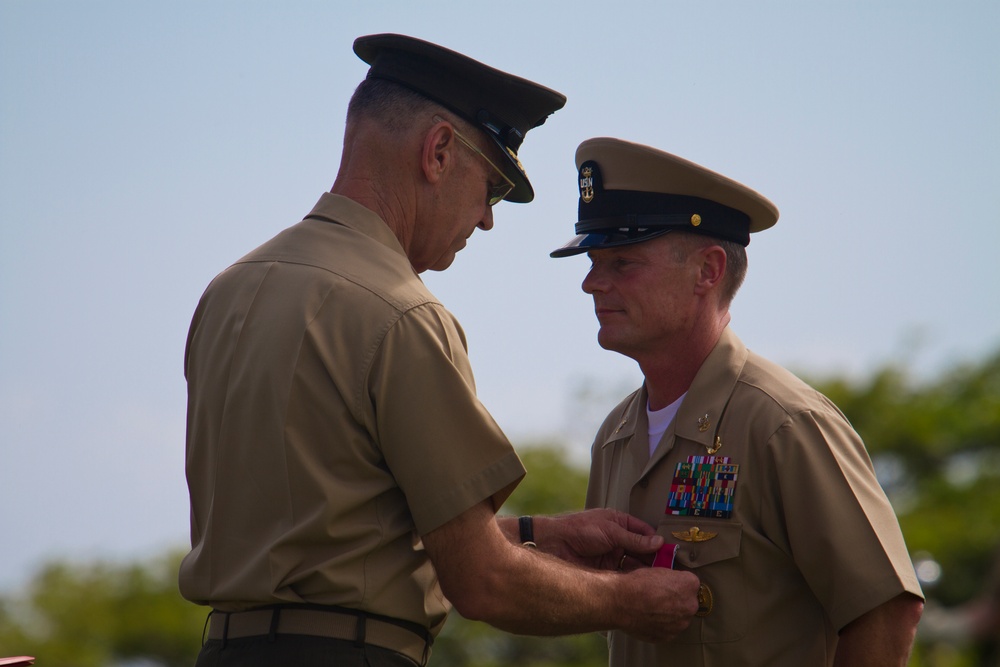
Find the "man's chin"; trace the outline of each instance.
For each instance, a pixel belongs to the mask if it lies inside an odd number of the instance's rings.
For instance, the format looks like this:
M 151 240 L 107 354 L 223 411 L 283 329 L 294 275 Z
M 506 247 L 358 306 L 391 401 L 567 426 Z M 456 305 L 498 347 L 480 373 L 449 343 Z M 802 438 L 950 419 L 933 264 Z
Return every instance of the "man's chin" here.
M 456 257 L 456 252 L 449 252 L 437 260 L 434 265 L 430 266 L 428 270 L 441 272 L 450 267 L 453 263 Z
M 598 343 L 602 348 L 606 350 L 620 353 L 621 342 L 613 336 L 603 330 L 598 333 Z

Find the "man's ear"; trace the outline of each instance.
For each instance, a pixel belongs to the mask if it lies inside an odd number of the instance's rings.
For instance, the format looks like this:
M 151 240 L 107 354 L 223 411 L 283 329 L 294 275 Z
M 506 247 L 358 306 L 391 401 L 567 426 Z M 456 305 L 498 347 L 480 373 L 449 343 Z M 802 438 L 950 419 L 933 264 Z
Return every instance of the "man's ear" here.
M 452 163 L 455 159 L 454 148 L 456 142 L 453 128 L 448 122 L 442 121 L 437 123 L 426 132 L 422 146 L 421 161 L 421 167 L 427 181 L 431 183 L 437 183 L 445 172 L 452 167 Z
M 724 249 L 717 245 L 708 245 L 700 250 L 698 254 L 701 260 L 699 275 L 695 287 L 696 293 L 703 294 L 719 286 L 724 280 L 727 263 L 727 257 Z

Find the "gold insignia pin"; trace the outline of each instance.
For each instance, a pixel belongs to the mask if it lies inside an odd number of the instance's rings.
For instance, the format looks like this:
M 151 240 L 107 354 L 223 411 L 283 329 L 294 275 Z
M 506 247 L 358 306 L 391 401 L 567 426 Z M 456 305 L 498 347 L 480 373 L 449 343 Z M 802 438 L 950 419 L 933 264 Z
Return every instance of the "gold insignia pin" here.
M 720 448 L 721 450 L 722 444 L 721 437 L 716 436 L 714 446 L 710 447 L 707 447 L 707 454 L 715 454 Z
M 690 220 L 691 224 L 696 227 L 701 225 L 702 219 L 699 214 L 693 214 Z
M 699 587 L 697 595 L 697 599 L 699 607 L 695 615 L 701 617 L 709 615 L 712 611 L 714 607 L 714 597 L 712 592 L 707 584 L 702 583 Z
M 709 415 L 707 413 L 702 417 L 698 418 L 698 426 L 700 432 L 704 432 L 708 430 L 711 426 Z
M 672 531 L 672 535 L 677 538 L 686 542 L 702 542 L 710 540 L 716 537 L 718 533 L 707 531 L 701 531 L 699 527 L 693 526 L 686 531 Z
M 506 146 L 506 150 L 509 155 L 514 161 L 519 169 L 526 174 L 526 172 L 523 166 L 516 153 L 510 148 Z
M 581 170 L 580 179 L 580 185 L 581 197 L 585 203 L 589 203 L 593 200 L 595 193 L 593 175 L 593 169 L 590 167 L 585 167 Z

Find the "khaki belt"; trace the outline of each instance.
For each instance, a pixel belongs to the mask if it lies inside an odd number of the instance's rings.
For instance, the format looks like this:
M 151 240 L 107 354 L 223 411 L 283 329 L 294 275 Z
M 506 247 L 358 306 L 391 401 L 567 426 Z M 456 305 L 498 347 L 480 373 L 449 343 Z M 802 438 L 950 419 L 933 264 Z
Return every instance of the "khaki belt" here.
M 210 617 L 207 639 L 223 640 L 279 634 L 295 634 L 354 641 L 377 646 L 395 651 L 408 657 L 420 665 L 425 665 L 430 653 L 430 635 L 426 639 L 413 630 L 394 623 L 358 613 L 288 607 L 276 607 L 237 612 L 213 611 Z

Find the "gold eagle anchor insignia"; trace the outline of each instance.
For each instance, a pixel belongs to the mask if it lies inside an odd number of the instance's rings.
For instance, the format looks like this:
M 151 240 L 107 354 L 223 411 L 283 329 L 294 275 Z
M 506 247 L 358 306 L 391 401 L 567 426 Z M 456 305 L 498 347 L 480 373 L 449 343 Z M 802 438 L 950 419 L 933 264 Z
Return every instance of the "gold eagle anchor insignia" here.
M 581 197 L 586 204 L 592 201 L 595 193 L 594 189 L 593 174 L 593 169 L 590 167 L 586 167 L 581 170 L 580 179 L 580 187 Z

